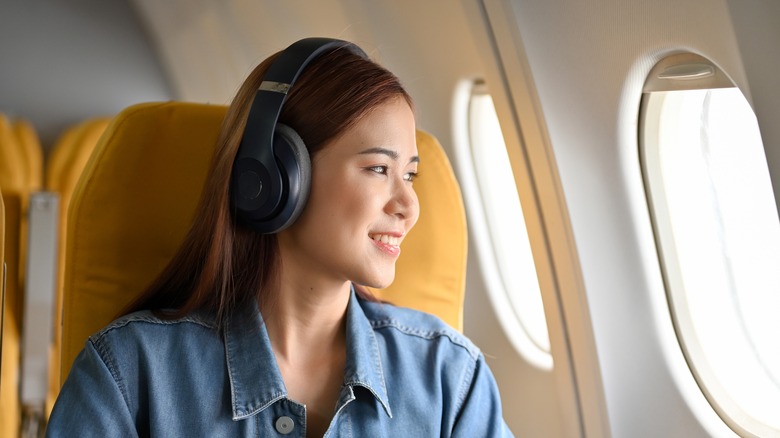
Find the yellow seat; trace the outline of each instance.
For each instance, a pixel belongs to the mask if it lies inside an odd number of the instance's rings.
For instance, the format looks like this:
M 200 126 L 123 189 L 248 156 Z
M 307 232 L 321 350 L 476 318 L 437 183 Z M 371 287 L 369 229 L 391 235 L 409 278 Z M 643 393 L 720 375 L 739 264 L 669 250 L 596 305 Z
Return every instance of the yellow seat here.
M 0 114 L 0 187 L 4 201 L 5 225 L 4 258 L 6 262 L 6 292 L 2 334 L 3 338 L 1 381 L 0 390 L 0 436 L 11 437 L 19 435 L 21 414 L 19 393 L 18 389 L 20 374 L 20 349 L 22 321 L 23 316 L 22 277 L 23 268 L 21 255 L 24 241 L 21 237 L 23 226 L 25 204 L 29 190 L 28 178 L 22 149 L 11 124 L 5 115 Z
M 107 116 L 83 121 L 66 130 L 58 139 L 51 152 L 47 164 L 45 174 L 46 189 L 70 197 L 81 174 L 100 137 L 103 133 L 111 119 Z
M 12 126 L 21 150 L 27 174 L 28 187 L 31 192 L 40 190 L 43 183 L 42 171 L 43 167 L 43 153 L 39 138 L 32 125 L 28 120 L 17 119 Z
M 0 186 L 0 355 L 2 355 L 2 343 L 3 339 L 2 336 L 3 330 L 5 295 L 6 274 L 4 253 L 5 233 L 5 209 L 2 194 L 2 189 Z M 2 390 L 3 381 L 0 378 L 0 393 Z M 0 362 L 0 375 L 2 375 L 2 362 Z
M 162 270 L 179 245 L 188 229 L 203 186 L 218 131 L 227 107 L 169 102 L 136 105 L 125 110 L 111 122 L 90 160 L 71 200 L 67 238 L 63 317 L 62 376 L 67 375 L 73 361 L 89 336 L 104 326 Z M 461 329 L 466 257 L 466 222 L 459 189 L 448 161 L 439 144 L 429 134 L 418 132 L 421 178 L 414 183 L 422 207 L 418 225 L 405 240 L 394 286 L 378 293 L 382 299 L 435 313 L 457 329 Z
M 64 278 L 65 255 L 68 208 L 75 186 L 99 140 L 108 125 L 110 118 L 102 117 L 87 120 L 77 124 L 64 131 L 55 144 L 50 154 L 45 171 L 46 190 L 57 193 L 59 197 L 60 212 L 59 219 L 57 269 L 57 282 L 54 308 L 58 310 L 54 314 L 54 336 L 50 352 L 48 391 L 45 410 L 47 419 L 61 387 L 60 363 L 61 353 L 62 293 Z

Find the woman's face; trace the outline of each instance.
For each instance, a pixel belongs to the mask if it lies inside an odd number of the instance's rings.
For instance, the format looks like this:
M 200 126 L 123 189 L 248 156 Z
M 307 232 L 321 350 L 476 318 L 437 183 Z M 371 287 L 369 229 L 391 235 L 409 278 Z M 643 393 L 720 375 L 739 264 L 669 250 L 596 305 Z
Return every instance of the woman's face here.
M 405 100 L 399 97 L 383 104 L 364 116 L 358 123 L 321 149 L 312 159 L 312 184 L 309 200 L 299 219 L 289 228 L 279 233 L 279 241 L 285 275 L 289 273 L 297 273 L 305 278 L 353 282 L 379 288 L 388 286 L 394 278 L 396 261 L 400 253 L 399 245 L 419 217 L 419 203 L 412 184 L 418 165 L 414 115 Z

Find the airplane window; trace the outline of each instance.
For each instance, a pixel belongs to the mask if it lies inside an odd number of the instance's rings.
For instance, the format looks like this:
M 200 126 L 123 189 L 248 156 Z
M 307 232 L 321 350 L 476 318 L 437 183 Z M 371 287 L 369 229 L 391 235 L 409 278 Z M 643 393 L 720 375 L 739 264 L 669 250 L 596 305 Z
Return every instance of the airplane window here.
M 776 435 L 780 430 L 780 343 L 776 340 L 780 329 L 780 268 L 780 225 L 757 121 L 749 104 L 739 89 L 732 86 L 725 88 L 676 89 L 672 91 L 652 91 L 644 95 L 643 157 L 647 183 L 675 327 L 687 359 L 702 390 L 721 417 L 736 431 L 761 436 Z
M 474 239 L 491 298 L 502 326 L 516 349 L 531 363 L 543 369 L 552 369 L 549 339 L 540 290 L 531 249 L 515 181 L 493 101 L 484 84 L 473 84 L 468 90 L 469 96 L 466 110 L 468 133 L 468 151 L 461 151 L 461 160 L 469 162 L 473 172 L 476 189 L 471 200 L 467 189 L 466 196 L 471 211 L 480 211 L 478 221 L 471 218 L 472 225 L 486 230 L 484 238 Z

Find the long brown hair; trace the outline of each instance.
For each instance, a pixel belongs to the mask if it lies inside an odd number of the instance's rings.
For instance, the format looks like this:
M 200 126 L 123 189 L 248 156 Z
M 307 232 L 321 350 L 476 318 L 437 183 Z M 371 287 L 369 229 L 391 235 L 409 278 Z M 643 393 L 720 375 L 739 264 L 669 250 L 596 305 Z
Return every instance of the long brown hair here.
M 251 103 L 267 69 L 279 53 L 269 57 L 254 69 L 240 87 L 223 120 L 207 179 L 192 226 L 179 249 L 165 269 L 143 293 L 124 310 L 124 314 L 143 309 L 166 310 L 163 315 L 173 318 L 181 317 L 195 310 L 204 309 L 214 313 L 219 327 L 223 326 L 226 317 L 235 309 L 256 300 L 262 308 L 269 298 L 269 291 L 278 279 L 278 244 L 276 234 L 258 234 L 237 220 L 230 205 L 229 184 L 233 161 L 242 137 Z M 412 106 L 412 101 L 396 76 L 376 63 L 345 50 L 336 49 L 315 59 L 301 74 L 289 93 L 278 121 L 295 129 L 303 140 L 312 156 L 356 123 L 371 110 L 393 98 L 402 97 Z M 359 287 L 357 292 L 370 299 L 368 291 Z

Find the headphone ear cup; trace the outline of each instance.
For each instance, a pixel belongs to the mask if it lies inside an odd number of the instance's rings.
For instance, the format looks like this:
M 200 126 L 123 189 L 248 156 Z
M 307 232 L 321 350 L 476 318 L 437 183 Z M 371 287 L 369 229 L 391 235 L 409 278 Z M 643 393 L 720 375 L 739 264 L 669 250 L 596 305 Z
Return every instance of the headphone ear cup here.
M 270 232 L 278 232 L 292 225 L 304 209 L 309 196 L 311 185 L 311 163 L 308 150 L 304 142 L 295 130 L 288 126 L 278 123 L 275 130 L 274 141 L 275 158 L 286 175 L 282 175 L 284 193 L 283 193 L 281 209 L 277 216 L 269 220 Z

